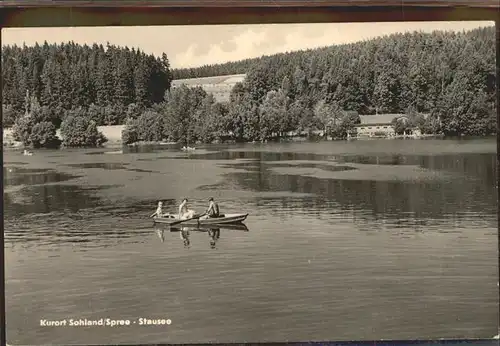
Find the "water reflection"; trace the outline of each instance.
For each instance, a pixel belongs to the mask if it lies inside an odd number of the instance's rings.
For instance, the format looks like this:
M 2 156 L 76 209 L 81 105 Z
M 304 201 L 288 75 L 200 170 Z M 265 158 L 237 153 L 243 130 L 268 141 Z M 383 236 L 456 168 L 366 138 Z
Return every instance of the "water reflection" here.
M 178 232 L 185 248 L 189 248 L 190 246 L 190 241 L 189 237 L 190 237 L 189 229 L 182 227 L 184 228 L 176 229 L 175 232 Z M 162 243 L 165 242 L 165 228 L 156 228 L 156 232 Z
M 236 231 L 249 232 L 249 228 L 243 223 L 239 223 L 237 224 L 231 224 L 209 225 L 202 225 L 194 227 L 177 227 L 179 226 L 168 227 L 170 232 L 178 232 L 181 230 L 188 230 L 198 232 L 207 232 L 215 230 Z
M 182 241 L 183 241 L 184 247 L 189 248 L 191 244 L 190 241 L 189 237 L 190 235 L 189 229 L 186 229 L 184 228 L 180 230 L 179 234 Z
M 164 230 L 159 228 L 158 227 L 155 231 L 157 234 L 162 243 L 165 241 L 164 232 Z
M 165 242 L 165 232 L 174 233 L 178 233 L 184 247 L 189 249 L 191 246 L 191 239 L 192 233 L 207 233 L 209 241 L 209 245 L 211 249 L 216 249 L 216 244 L 220 238 L 221 230 L 230 231 L 240 231 L 247 232 L 249 231 L 248 227 L 244 224 L 237 224 L 231 225 L 227 225 L 217 225 L 217 227 L 210 226 L 190 227 L 171 227 L 167 226 L 161 227 L 157 227 L 155 230 L 161 242 Z
M 220 237 L 220 229 L 215 229 L 207 231 L 210 238 L 210 245 L 212 249 L 214 249 L 216 248 L 216 244 Z

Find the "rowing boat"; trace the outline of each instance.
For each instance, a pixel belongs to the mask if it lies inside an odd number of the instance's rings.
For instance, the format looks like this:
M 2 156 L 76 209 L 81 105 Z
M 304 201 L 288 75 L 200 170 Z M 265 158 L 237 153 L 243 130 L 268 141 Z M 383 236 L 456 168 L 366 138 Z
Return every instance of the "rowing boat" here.
M 187 220 L 179 224 L 180 219 L 174 215 L 168 214 L 161 217 L 154 217 L 154 223 L 171 224 L 173 223 L 186 226 L 193 225 L 197 226 L 200 225 L 213 225 L 234 224 L 238 224 L 243 222 L 247 218 L 248 214 L 225 214 L 219 217 L 203 219 L 196 218 Z
M 170 227 L 168 225 L 164 225 L 164 227 L 169 229 L 170 232 L 190 231 L 197 232 L 206 232 L 219 230 L 230 231 L 241 231 L 248 232 L 249 230 L 247 226 L 243 223 L 234 223 L 230 224 L 206 225 L 202 225 L 184 226 L 182 224 Z

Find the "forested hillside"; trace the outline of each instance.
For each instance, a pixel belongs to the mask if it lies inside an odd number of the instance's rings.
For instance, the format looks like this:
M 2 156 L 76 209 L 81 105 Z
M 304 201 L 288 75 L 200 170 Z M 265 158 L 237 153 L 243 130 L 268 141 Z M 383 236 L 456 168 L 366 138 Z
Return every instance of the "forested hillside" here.
M 245 74 L 251 67 L 253 65 L 262 59 L 264 57 L 258 57 L 260 58 L 246 59 L 234 62 L 229 62 L 221 64 L 205 65 L 200 67 L 192 68 L 184 68 L 172 69 L 172 76 L 174 80 L 182 79 L 197 78 L 228 75 L 241 74 Z
M 112 113 L 122 112 L 129 105 L 133 103 L 139 106 L 148 107 L 163 100 L 165 92 L 170 87 L 171 77 L 169 62 L 165 53 L 160 59 L 137 50 L 109 45 L 105 47 L 101 45 L 83 46 L 71 42 L 58 45 L 50 44 L 36 45 L 32 47 L 2 46 L 2 55 L 3 105 L 16 112 L 24 111 L 26 92 L 29 91 L 30 96 L 37 98 L 41 105 L 49 107 L 56 118 L 65 110 L 81 107 L 87 108 L 91 105 L 102 108 L 103 114 L 102 119 L 98 119 L 100 124 L 113 124 L 122 123 L 126 119 L 119 114 Z M 13 120 L 4 116 L 4 126 L 12 124 Z
M 237 88 L 238 97 L 232 99 L 249 112 L 253 105 L 266 105 L 270 103 L 286 103 L 286 121 L 288 128 L 301 128 L 313 126 L 316 118 L 323 125 L 331 122 L 336 109 L 364 114 L 383 113 L 426 113 L 431 115 L 423 125 L 423 119 L 418 120 L 424 132 L 443 132 L 449 135 L 481 135 L 496 132 L 495 78 L 495 35 L 494 26 L 463 33 L 446 32 L 397 34 L 363 42 L 310 51 L 276 55 L 261 59 L 248 70 L 245 83 Z M 282 127 L 285 122 L 277 121 Z M 322 117 L 318 114 L 331 114 Z
M 362 42 L 319 49 L 288 53 L 193 69 L 171 70 L 165 53 L 160 59 L 126 47 L 79 46 L 73 43 L 30 47 L 4 47 L 2 51 L 3 102 L 4 126 L 10 126 L 33 104 L 40 114 L 32 118 L 51 122 L 57 128 L 65 116 L 90 118 L 97 124 L 128 124 L 127 142 L 168 139 L 182 142 L 211 141 L 231 132 L 237 140 L 261 140 L 281 136 L 290 131 L 319 129 L 341 138 L 360 118 L 354 114 L 403 113 L 411 115 L 411 126 L 419 126 L 424 133 L 442 133 L 450 135 L 487 135 L 496 131 L 495 76 L 495 35 L 494 26 L 461 33 L 445 32 L 396 34 Z M 233 74 L 247 73 L 246 81 L 234 87 L 229 104 L 220 104 L 200 89 L 181 88 L 169 91 L 171 77 L 180 78 Z M 27 89 L 30 96 L 25 103 Z M 423 113 L 431 115 L 424 119 Z

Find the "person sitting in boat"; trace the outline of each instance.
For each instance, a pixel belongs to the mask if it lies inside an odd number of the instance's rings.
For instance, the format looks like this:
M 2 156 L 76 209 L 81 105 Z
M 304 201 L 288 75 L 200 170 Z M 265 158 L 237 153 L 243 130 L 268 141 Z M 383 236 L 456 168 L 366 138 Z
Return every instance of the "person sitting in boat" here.
M 219 208 L 218 204 L 214 201 L 213 197 L 210 197 L 209 200 L 209 206 L 207 209 L 205 218 L 215 218 L 220 216 Z
M 181 219 L 182 219 L 185 214 L 186 214 L 188 209 L 187 206 L 188 199 L 186 198 L 184 198 L 181 203 L 179 207 L 179 211 L 178 218 Z
M 178 218 L 181 219 L 188 219 L 194 217 L 195 213 L 194 211 L 188 208 L 188 199 L 186 198 L 185 197 L 182 201 L 182 202 L 179 207 L 179 213 Z
M 162 209 L 163 205 L 163 203 L 164 202 L 160 201 L 159 200 L 157 208 L 155 212 L 155 213 L 152 214 L 151 217 L 157 216 L 158 217 L 162 217 L 164 214 Z

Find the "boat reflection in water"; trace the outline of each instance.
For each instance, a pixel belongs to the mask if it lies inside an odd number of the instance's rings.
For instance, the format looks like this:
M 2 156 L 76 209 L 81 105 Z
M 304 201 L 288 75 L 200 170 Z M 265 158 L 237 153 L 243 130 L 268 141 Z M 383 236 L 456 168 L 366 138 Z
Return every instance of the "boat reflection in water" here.
M 189 248 L 190 246 L 190 238 L 189 240 L 190 235 L 190 231 L 188 227 L 183 227 L 179 229 L 179 232 L 181 240 L 183 241 L 184 247 Z
M 215 250 L 217 241 L 220 237 L 220 229 L 214 229 L 208 231 L 208 234 L 210 238 L 210 247 Z
M 209 242 L 210 248 L 214 249 L 216 248 L 216 244 L 220 237 L 221 230 L 232 231 L 242 231 L 247 232 L 249 231 L 248 227 L 244 224 L 226 224 L 222 225 L 216 225 L 193 227 L 170 227 L 166 225 L 162 227 L 157 228 L 156 231 L 161 241 L 164 242 L 165 238 L 164 231 L 174 232 L 178 232 L 182 241 L 183 241 L 184 247 L 189 248 L 191 244 L 190 238 L 191 234 L 190 232 L 198 232 L 207 233 L 209 238 Z

